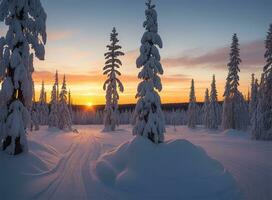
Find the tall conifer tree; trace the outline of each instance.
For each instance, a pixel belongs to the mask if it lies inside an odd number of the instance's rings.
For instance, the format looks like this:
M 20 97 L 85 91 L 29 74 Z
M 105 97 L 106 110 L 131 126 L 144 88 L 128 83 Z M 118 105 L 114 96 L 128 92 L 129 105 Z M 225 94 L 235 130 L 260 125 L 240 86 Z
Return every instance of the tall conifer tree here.
M 158 48 L 156 47 L 162 48 L 162 42 L 161 38 L 158 33 L 157 13 L 155 9 L 155 5 L 149 0 L 146 4 L 147 8 L 145 12 L 146 18 L 143 24 L 146 31 L 143 35 L 141 40 L 140 55 L 136 61 L 137 68 L 142 68 L 137 77 L 142 80 L 138 85 L 136 97 L 138 99 L 134 115 L 134 122 L 133 135 L 140 135 L 148 138 L 155 143 L 160 143 L 164 141 L 165 126 L 163 113 L 161 107 L 161 102 L 160 97 L 158 93 L 162 90 L 161 78 L 158 76 L 163 74 L 163 69 L 160 60 L 161 60 Z
M 108 50 L 109 51 L 104 54 L 106 60 L 104 68 L 103 67 L 104 73 L 102 74 L 107 75 L 107 78 L 104 84 L 103 89 L 106 90 L 106 104 L 104 112 L 104 130 L 107 131 L 114 131 L 116 127 L 118 124 L 119 111 L 118 110 L 118 104 L 119 96 L 117 88 L 119 88 L 119 91 L 123 93 L 124 89 L 123 85 L 118 77 L 122 74 L 119 71 L 119 69 L 122 64 L 121 60 L 117 57 L 125 55 L 124 54 L 121 50 L 122 47 L 118 44 L 119 41 L 117 37 L 118 35 L 115 28 L 113 28 L 110 38 L 111 44 L 107 46 Z

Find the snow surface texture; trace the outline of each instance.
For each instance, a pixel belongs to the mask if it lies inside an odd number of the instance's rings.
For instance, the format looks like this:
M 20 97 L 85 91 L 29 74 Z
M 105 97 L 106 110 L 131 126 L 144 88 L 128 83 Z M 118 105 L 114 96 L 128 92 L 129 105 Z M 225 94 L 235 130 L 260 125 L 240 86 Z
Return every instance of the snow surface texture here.
M 135 193 L 117 188 L 109 184 L 108 185 L 95 178 L 97 173 L 93 173 L 99 157 L 113 148 L 133 138 L 130 126 L 118 126 L 120 128 L 110 134 L 101 132 L 103 125 L 97 126 L 74 126 L 80 133 L 64 132 L 54 128 L 49 128 L 41 126 L 39 131 L 28 134 L 29 144 L 29 152 L 15 157 L 0 152 L 0 175 L 1 179 L 6 181 L 0 181 L 0 188 L 1 200 L 20 199 L 20 200 L 31 199 L 47 199 L 58 200 L 62 199 L 69 200 L 79 199 L 112 200 L 122 200 L 133 199 Z M 235 179 L 246 200 L 268 200 L 272 199 L 272 162 L 271 158 L 272 146 L 271 142 L 251 140 L 249 134 L 233 130 L 223 131 L 213 131 L 197 127 L 194 129 L 189 129 L 185 126 L 176 126 L 176 132 L 174 126 L 169 126 L 166 130 L 166 141 L 173 139 L 186 139 L 195 145 L 200 146 L 205 150 L 210 157 L 219 161 L 231 174 Z M 170 191 L 166 184 L 164 189 L 155 191 L 159 194 L 164 194 L 164 190 Z M 139 199 L 145 200 L 147 193 L 138 193 Z M 166 169 L 161 171 L 160 177 L 163 173 L 167 177 L 170 172 Z M 155 200 L 174 199 L 162 197 Z M 167 169 L 176 167 L 174 166 L 167 166 Z M 178 193 L 183 188 L 178 187 Z M 193 189 L 197 194 L 196 186 Z M 195 147 L 194 150 L 198 152 L 198 148 Z M 154 194 L 154 189 L 149 192 Z M 200 199 L 208 199 L 204 197 Z M 195 181 L 197 177 L 194 176 Z
M 150 141 L 138 136 L 130 142 L 124 143 L 115 150 L 105 154 L 99 159 L 95 167 L 95 171 L 98 178 L 106 184 L 110 185 L 116 189 L 125 191 L 134 195 L 133 199 L 141 199 L 144 193 L 146 199 L 218 199 L 241 199 L 234 180 L 219 162 L 210 158 L 202 148 L 195 146 L 187 140 L 171 140 L 157 146 Z M 162 174 L 162 168 L 165 172 Z

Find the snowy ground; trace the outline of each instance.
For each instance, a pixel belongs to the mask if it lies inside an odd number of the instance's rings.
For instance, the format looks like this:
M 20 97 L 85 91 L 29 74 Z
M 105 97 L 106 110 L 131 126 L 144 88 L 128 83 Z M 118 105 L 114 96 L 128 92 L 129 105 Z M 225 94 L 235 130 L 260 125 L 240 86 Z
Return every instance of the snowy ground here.
M 67 200 L 72 199 L 128 199 L 124 191 L 117 191 L 102 183 L 98 183 L 95 177 L 90 173 L 94 164 L 101 154 L 131 139 L 132 139 L 130 126 L 121 126 L 118 131 L 111 133 L 105 133 L 101 132 L 102 126 L 76 126 L 80 133 L 67 133 L 42 127 L 40 131 L 31 133 L 28 137 L 29 139 L 29 153 L 13 157 L 9 156 L 2 152 L 0 154 L 0 200 L 13 199 L 63 199 Z M 210 131 L 200 128 L 194 130 L 190 130 L 182 126 L 175 131 L 173 127 L 167 127 L 167 139 L 186 139 L 196 145 L 203 147 L 207 151 L 208 155 L 217 160 L 230 172 L 237 182 L 240 189 L 244 195 L 245 199 L 260 200 L 272 199 L 272 161 L 271 157 L 272 149 L 272 142 L 251 141 L 246 133 L 231 131 L 224 132 L 214 131 Z M 146 199 L 144 193 L 141 199 Z

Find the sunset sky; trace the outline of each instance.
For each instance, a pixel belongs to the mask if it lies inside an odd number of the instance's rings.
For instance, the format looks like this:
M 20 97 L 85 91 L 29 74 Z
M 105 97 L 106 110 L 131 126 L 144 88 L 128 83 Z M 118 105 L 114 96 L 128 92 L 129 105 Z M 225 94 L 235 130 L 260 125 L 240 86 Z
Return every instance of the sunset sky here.
M 240 88 L 245 95 L 250 83 L 251 73 L 259 74 L 264 63 L 264 41 L 269 24 L 272 23 L 272 0 L 267 0 L 171 0 L 154 0 L 158 14 L 159 32 L 165 45 L 160 51 L 165 73 L 162 78 L 163 89 L 161 93 L 162 103 L 179 102 L 187 102 L 191 78 L 195 79 L 197 101 L 203 101 L 204 91 L 210 84 L 213 74 L 216 75 L 219 96 L 221 100 L 227 73 L 228 51 L 233 33 L 237 33 L 241 44 L 241 57 L 242 61 L 240 77 Z M 50 95 L 56 69 L 61 75 L 66 74 L 69 89 L 71 89 L 74 104 L 104 104 L 105 92 L 101 89 L 105 78 L 102 74 L 102 69 L 104 65 L 104 53 L 109 42 L 109 35 L 114 25 L 119 33 L 120 43 L 126 55 L 121 58 L 123 65 L 120 70 L 122 74 L 121 79 L 125 87 L 125 91 L 120 97 L 120 104 L 135 103 L 136 87 L 139 81 L 137 78 L 138 70 L 135 65 L 141 38 L 144 31 L 142 24 L 145 18 L 144 12 L 145 8 L 145 0 L 41 0 L 47 15 L 47 25 L 48 41 L 46 45 L 46 61 L 35 61 L 35 72 L 34 76 L 37 97 L 38 97 L 42 79 L 46 85 L 46 89 Z M 5 31 L 3 24 L 1 24 L 1 34 Z

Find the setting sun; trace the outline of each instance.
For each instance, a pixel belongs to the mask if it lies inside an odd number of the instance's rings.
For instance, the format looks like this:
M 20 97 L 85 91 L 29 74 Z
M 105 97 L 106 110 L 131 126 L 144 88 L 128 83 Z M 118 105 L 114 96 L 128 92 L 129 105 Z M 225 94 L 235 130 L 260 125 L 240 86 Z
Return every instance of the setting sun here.
M 87 105 L 87 107 L 92 107 L 93 105 L 93 103 L 92 102 L 88 102 Z

